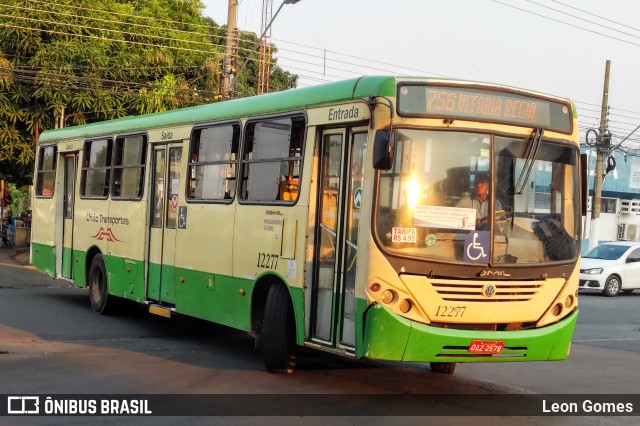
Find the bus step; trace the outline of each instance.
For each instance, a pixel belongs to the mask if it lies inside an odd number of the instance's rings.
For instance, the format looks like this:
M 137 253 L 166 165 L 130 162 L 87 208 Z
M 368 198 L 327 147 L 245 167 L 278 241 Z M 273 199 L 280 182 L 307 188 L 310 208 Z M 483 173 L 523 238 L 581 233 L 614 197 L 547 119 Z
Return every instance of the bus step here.
M 165 306 L 153 304 L 149 306 L 149 312 L 153 314 L 168 318 L 170 318 L 172 314 L 172 310 L 169 308 Z

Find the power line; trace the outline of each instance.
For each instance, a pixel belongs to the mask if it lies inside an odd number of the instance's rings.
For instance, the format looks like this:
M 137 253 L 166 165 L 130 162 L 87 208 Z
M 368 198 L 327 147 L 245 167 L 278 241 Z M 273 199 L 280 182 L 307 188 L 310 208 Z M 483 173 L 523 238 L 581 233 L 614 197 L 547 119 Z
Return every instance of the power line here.
M 532 0 L 525 0 L 528 2 L 550 10 L 563 14 L 582 21 L 592 24 L 626 35 L 636 38 L 640 38 L 640 36 L 634 35 L 617 29 L 588 20 L 551 7 L 546 5 L 544 5 Z
M 635 31 L 640 31 L 640 29 L 626 25 L 617 21 L 602 17 L 598 15 L 584 10 L 568 4 L 555 0 L 550 0 L 556 3 L 560 4 L 568 8 L 570 8 L 579 11 L 588 15 L 593 16 L 606 21 L 631 29 Z
M 75 28 L 93 30 L 97 32 L 107 32 L 126 35 L 141 37 L 153 38 L 168 41 L 177 41 L 183 43 L 192 43 L 202 45 L 211 46 L 211 43 L 182 39 L 178 39 L 150 34 L 136 33 L 129 32 L 106 28 L 99 28 L 66 22 L 59 22 L 42 19 L 8 15 L 0 13 L 0 17 L 25 20 L 28 21 L 48 24 L 65 26 Z M 109 39 L 108 40 L 114 41 L 117 39 Z M 41 30 L 36 28 L 32 29 Z M 165 44 L 164 47 L 168 47 Z
M 64 7 L 80 10 L 104 13 L 110 15 L 114 15 L 121 16 L 138 19 L 142 19 L 150 21 L 162 22 L 172 24 L 184 25 L 188 25 L 197 27 L 210 28 L 210 26 L 208 25 L 193 23 L 187 23 L 180 21 L 176 21 L 158 18 L 151 17 L 143 15 L 139 15 L 122 13 L 108 10 L 100 9 L 89 8 L 65 4 L 63 5 L 46 1 L 38 0 L 30 0 L 34 3 L 46 4 L 55 8 Z
M 562 21 L 558 19 L 547 16 L 519 7 L 504 3 L 498 0 L 490 0 L 493 2 L 508 7 L 543 18 L 549 20 L 569 26 L 575 28 L 612 39 L 636 46 L 640 46 L 640 44 L 609 35 L 573 24 Z
M 39 28 L 32 28 L 4 23 L 1 25 L 8 27 L 30 31 L 39 31 L 54 34 L 71 36 L 85 38 L 129 44 L 144 46 L 148 46 L 158 48 L 158 47 L 177 50 L 194 52 L 211 54 L 215 52 L 197 49 L 186 48 L 177 46 L 171 46 L 165 45 L 159 46 L 156 44 L 140 42 L 129 40 L 122 40 L 107 38 L 105 37 L 70 33 Z
M 284 43 L 325 52 L 332 56 L 316 55 L 307 52 L 281 47 L 278 50 L 314 59 L 328 60 L 335 64 L 339 64 L 342 66 L 329 66 L 328 69 L 351 75 L 363 75 L 353 68 L 358 67 L 362 70 L 366 70 L 397 73 L 399 71 L 389 71 L 388 67 L 444 77 L 448 76 L 427 71 L 382 62 L 339 52 L 331 51 L 284 40 L 278 40 Z M 320 82 L 332 81 L 328 79 L 310 76 L 309 73 L 320 75 L 324 77 L 340 79 L 345 77 L 338 75 L 327 75 L 324 69 L 324 65 L 287 56 L 280 55 L 270 63 L 275 64 L 276 60 L 289 61 L 309 65 L 313 67 L 323 67 L 322 72 L 289 64 L 289 68 L 302 70 L 304 74 L 298 75 L 299 79 L 304 79 Z M 135 18 L 150 21 L 186 25 L 193 25 L 204 28 L 211 29 L 211 25 L 204 25 L 159 19 L 137 15 L 126 14 L 103 10 L 67 5 L 62 6 L 78 10 L 91 11 Z M 106 39 L 108 41 L 138 45 L 158 47 L 211 54 L 212 52 L 175 46 L 159 46 L 155 44 L 144 43 L 126 40 Z M 17 28 L 55 33 L 63 35 L 83 37 L 105 40 L 105 37 L 92 37 L 81 34 L 66 33 L 58 31 L 20 27 L 13 25 Z M 203 36 L 203 33 L 149 26 L 150 28 L 168 31 L 181 31 L 187 34 Z M 66 24 L 78 26 L 83 29 L 101 31 L 118 31 L 75 24 Z M 60 7 L 61 5 L 39 0 L 33 0 L 33 3 L 51 6 Z M 147 28 L 145 25 L 120 22 L 122 26 L 131 25 Z M 178 42 L 191 41 L 178 39 L 171 39 L 167 37 L 165 40 Z M 354 60 L 342 60 L 331 55 L 343 56 Z M 238 48 L 242 51 L 253 53 L 252 49 L 244 48 Z M 28 9 L 45 13 L 52 13 L 51 11 L 34 9 Z M 149 36 L 141 33 L 126 33 L 137 36 Z M 114 24 L 119 21 L 95 19 L 99 21 L 107 21 Z M 618 110 L 632 114 L 640 114 L 634 111 Z M 222 47 L 222 45 L 211 43 L 211 47 Z M 375 62 L 375 66 L 368 65 L 367 62 Z M 88 15 L 82 19 L 94 19 Z M 519 8 L 515 8 L 530 13 L 535 13 Z M 634 118 L 619 115 L 615 117 Z M 496 0 L 495 2 L 512 7 Z M 76 15 L 68 15 L 64 16 L 79 17 Z M 63 23 L 56 23 L 56 25 L 66 25 Z M 258 59 L 248 58 L 254 62 Z M 548 19 L 555 19 L 540 15 Z M 365 61 L 364 65 L 358 61 Z M 304 84 L 299 80 L 297 84 Z M 610 37 L 604 34 L 599 34 L 606 37 Z
M 63 16 L 107 23 L 114 24 L 128 25 L 136 27 L 182 33 L 190 35 L 210 36 L 210 34 L 191 31 L 186 31 L 174 28 L 170 29 L 162 27 L 119 21 L 88 16 L 84 16 L 61 12 L 39 9 L 25 7 L 13 5 L 4 5 L 10 8 L 35 12 L 46 13 L 54 15 L 59 15 Z

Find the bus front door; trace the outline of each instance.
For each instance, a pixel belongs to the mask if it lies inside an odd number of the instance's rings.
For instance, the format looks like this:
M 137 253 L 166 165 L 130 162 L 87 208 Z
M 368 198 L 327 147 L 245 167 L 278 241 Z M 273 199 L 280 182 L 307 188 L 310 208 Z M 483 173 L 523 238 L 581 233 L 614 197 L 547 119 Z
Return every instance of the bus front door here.
M 73 230 L 74 212 L 75 196 L 76 176 L 77 154 L 68 154 L 63 156 L 64 168 L 64 193 L 61 195 L 64 197 L 63 204 L 63 240 L 61 258 L 61 276 L 65 278 L 73 279 Z
M 312 337 L 315 342 L 331 346 L 352 349 L 355 345 L 355 302 L 356 265 L 358 246 L 358 234 L 362 189 L 363 161 L 367 135 L 366 129 L 345 129 L 327 130 L 322 135 L 320 150 L 317 209 L 316 246 L 314 260 L 314 279 L 312 289 L 312 310 L 311 315 Z
M 152 189 L 151 193 L 149 243 L 148 263 L 147 298 L 154 301 L 167 304 L 175 304 L 175 276 L 174 272 L 175 256 L 175 244 L 177 223 L 178 201 L 178 193 L 180 186 L 180 167 L 182 155 L 182 146 L 172 145 L 154 147 L 153 154 Z

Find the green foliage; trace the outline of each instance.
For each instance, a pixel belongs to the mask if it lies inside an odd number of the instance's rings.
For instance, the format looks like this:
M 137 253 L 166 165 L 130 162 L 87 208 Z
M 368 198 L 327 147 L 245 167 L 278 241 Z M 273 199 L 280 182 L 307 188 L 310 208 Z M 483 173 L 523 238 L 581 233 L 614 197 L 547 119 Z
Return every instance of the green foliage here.
M 28 209 L 29 191 L 29 186 L 24 186 L 18 187 L 16 184 L 12 183 L 5 182 L 5 184 L 8 188 L 11 196 L 12 202 L 11 207 L 13 216 L 17 216 Z
M 226 29 L 202 15 L 203 5 L 200 0 L 57 0 L 1 0 L 2 12 L 0 19 L 0 176 L 15 182 L 28 183 L 32 177 L 36 133 L 53 128 L 58 114 L 62 114 L 65 127 L 131 115 L 161 111 L 211 102 L 219 91 L 220 67 L 224 52 Z M 297 77 L 273 65 L 271 91 L 287 89 L 295 86 Z M 240 93 L 247 95 L 255 93 L 256 68 L 251 61 L 240 80 Z M 254 33 L 243 33 L 239 53 L 249 51 L 257 39 Z

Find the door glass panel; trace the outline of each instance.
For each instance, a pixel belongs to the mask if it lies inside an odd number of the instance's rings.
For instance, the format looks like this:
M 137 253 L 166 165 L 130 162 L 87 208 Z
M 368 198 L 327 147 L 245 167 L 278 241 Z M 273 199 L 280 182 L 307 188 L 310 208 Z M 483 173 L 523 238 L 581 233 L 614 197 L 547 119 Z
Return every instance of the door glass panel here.
M 180 183 L 180 171 L 179 169 L 181 160 L 182 148 L 171 148 L 169 154 L 169 173 L 167 205 L 167 215 L 166 228 L 176 228 L 178 207 L 178 194 Z
M 154 177 L 153 206 L 153 210 L 151 223 L 153 227 L 162 227 L 164 212 L 165 193 L 164 182 L 165 156 L 165 150 L 156 150 L 154 169 Z
M 319 249 L 318 262 L 318 280 L 316 330 L 316 336 L 326 339 L 331 338 L 331 324 L 335 276 L 337 231 L 339 212 L 340 166 L 343 135 L 325 135 L 323 144 L 321 164 L 321 192 Z
M 355 133 L 353 137 L 350 156 L 349 195 L 347 205 L 347 217 L 345 238 L 346 242 L 344 264 L 345 292 L 344 296 L 343 319 L 342 342 L 351 345 L 355 345 L 355 295 L 356 267 L 358 247 L 358 235 L 363 185 L 363 178 L 365 165 L 366 141 L 367 133 Z
M 74 193 L 75 173 L 75 157 L 65 157 L 65 186 L 64 209 L 64 215 L 65 219 L 69 219 L 73 218 Z

